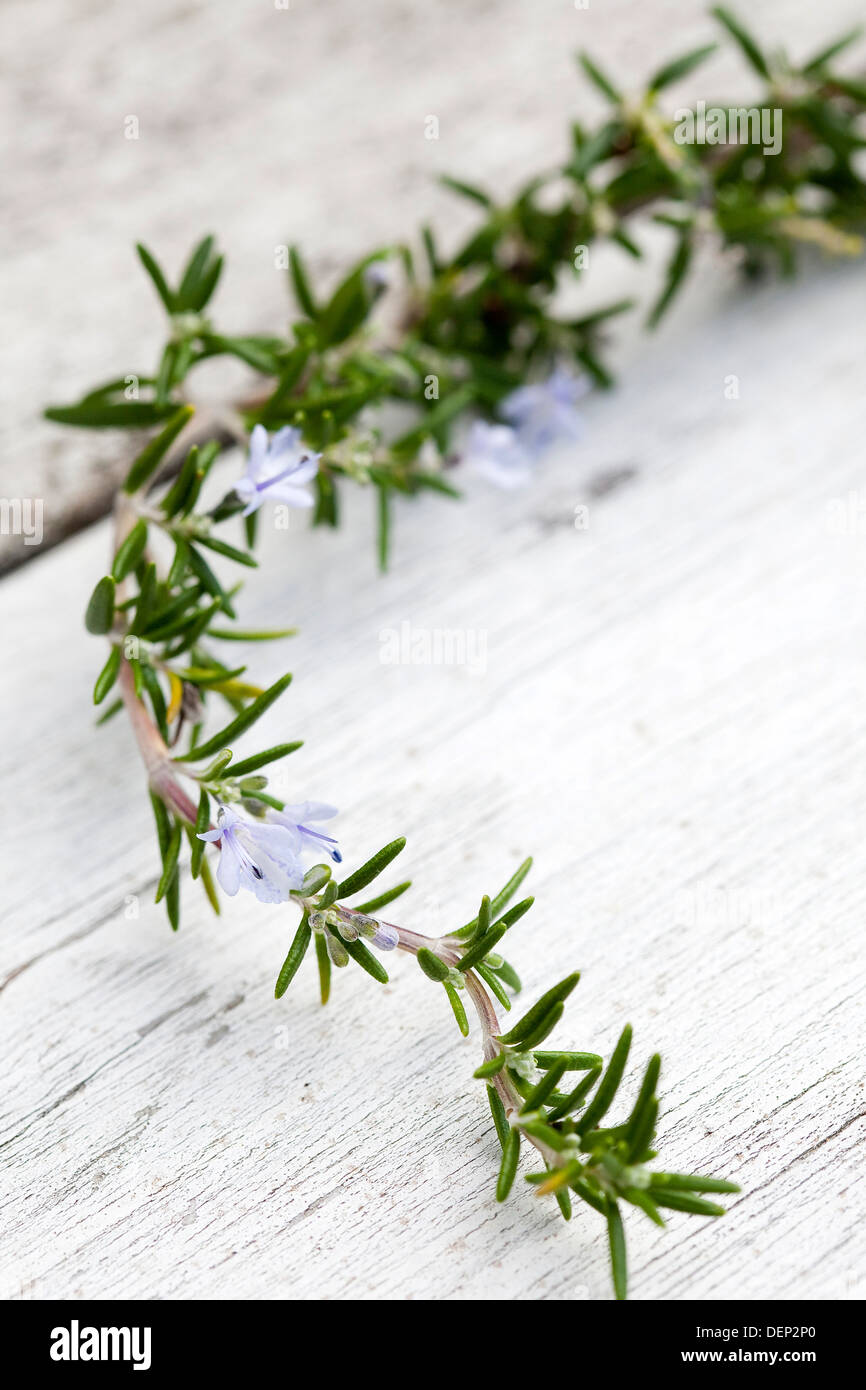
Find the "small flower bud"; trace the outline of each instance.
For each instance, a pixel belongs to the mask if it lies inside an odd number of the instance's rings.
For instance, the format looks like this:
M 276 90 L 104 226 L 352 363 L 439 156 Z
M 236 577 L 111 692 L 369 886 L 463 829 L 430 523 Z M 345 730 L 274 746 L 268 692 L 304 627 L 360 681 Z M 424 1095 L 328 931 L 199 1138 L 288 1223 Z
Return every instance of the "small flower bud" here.
M 389 924 L 382 923 L 377 925 L 377 928 L 372 938 L 372 943 L 380 950 L 391 950 L 396 948 L 399 943 L 399 932 L 397 928 Z
M 349 955 L 342 941 L 328 930 L 325 935 L 326 946 L 329 958 L 334 966 L 341 968 L 348 965 Z

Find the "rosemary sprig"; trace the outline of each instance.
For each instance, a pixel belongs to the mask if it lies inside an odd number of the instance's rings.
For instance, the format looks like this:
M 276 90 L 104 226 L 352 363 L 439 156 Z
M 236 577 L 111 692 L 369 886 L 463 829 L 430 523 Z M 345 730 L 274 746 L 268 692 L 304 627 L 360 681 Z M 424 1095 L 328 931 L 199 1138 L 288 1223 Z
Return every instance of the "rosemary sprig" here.
M 705 1195 L 737 1194 L 738 1185 L 716 1178 L 654 1168 L 660 1057 L 651 1057 L 631 1106 L 617 1123 L 604 1123 L 618 1100 L 631 1046 L 632 1028 L 626 1025 L 606 1067 L 598 1053 L 540 1049 L 563 1015 L 565 1001 L 579 982 L 576 972 L 549 989 L 507 1032 L 500 1027 L 492 994 L 509 1010 L 520 981 L 495 947 L 532 904 L 531 898 L 504 912 L 532 864 L 526 859 L 496 898 L 485 897 L 474 923 L 438 938 L 429 938 L 371 915 L 410 885 L 404 884 L 359 907 L 345 902 L 370 884 L 402 849 L 403 840 L 390 843 L 339 885 L 325 864 L 311 869 L 303 888 L 293 895 L 303 914 L 276 982 L 275 993 L 279 999 L 293 980 L 315 935 L 323 1004 L 331 994 L 331 966 L 346 967 L 352 959 L 382 984 L 389 976 L 362 943 L 365 937 L 383 949 L 397 948 L 415 956 L 424 974 L 444 989 L 461 1033 L 468 1032 L 462 996 L 470 1000 L 480 1027 L 483 1060 L 473 1075 L 484 1083 L 502 1154 L 496 1187 L 497 1201 L 504 1202 L 512 1190 L 523 1145 L 530 1146 L 544 1166 L 524 1175 L 538 1196 L 553 1195 L 565 1220 L 572 1218 L 572 1193 L 606 1219 L 615 1297 L 627 1297 L 626 1243 L 620 1204 L 636 1207 L 654 1224 L 664 1227 L 663 1208 L 707 1216 L 724 1215 L 724 1209 Z M 581 1074 L 574 1087 L 564 1081 L 569 1073 Z
M 264 690 L 222 644 L 281 638 L 292 630 L 253 632 L 236 627 L 237 585 L 223 582 L 224 566 L 254 567 L 257 514 L 264 500 L 310 509 L 314 524 L 338 524 L 340 490 L 348 480 L 372 488 L 380 563 L 387 563 L 394 497 L 432 490 L 454 497 L 449 471 L 457 460 L 488 451 L 487 464 L 519 469 L 553 430 L 572 427 L 575 368 L 603 388 L 610 384 L 603 339 L 625 302 L 566 319 L 558 308 L 563 281 L 585 276 L 594 246 L 611 241 L 627 256 L 640 257 L 635 218 L 651 216 L 671 233 L 671 254 L 649 326 L 666 313 L 690 271 L 699 240 L 713 234 L 753 274 L 770 265 L 788 273 L 803 242 L 836 254 L 859 253 L 866 216 L 866 184 L 859 170 L 866 83 L 836 68 L 852 34 L 797 64 L 782 53 L 769 54 L 729 10 L 712 11 L 726 39 L 737 45 L 761 86 L 755 111 L 780 118 L 779 137 L 760 120 L 714 141 L 688 136 L 688 112 L 669 115 L 660 104 L 668 85 L 697 71 L 713 44 L 680 55 L 650 77 L 641 93 L 630 97 L 585 54 L 579 63 L 609 107 L 596 129 L 573 122 L 562 159 L 504 203 L 458 179 L 445 182 L 480 211 L 469 239 L 447 254 L 427 227 L 415 246 L 389 245 L 362 257 L 329 295 L 312 283 L 298 248 L 287 248 L 286 271 L 299 314 L 287 335 L 219 333 L 208 311 L 224 265 L 210 235 L 197 244 L 175 286 L 145 246 L 137 251 L 168 318 L 167 340 L 151 374 L 115 376 L 76 403 L 45 412 L 61 424 L 155 429 L 133 462 L 116 502 L 114 546 L 109 569 L 95 584 L 84 622 L 109 645 L 92 693 L 104 722 L 125 707 L 145 765 L 162 867 L 155 896 L 178 928 L 183 840 L 189 841 L 191 871 L 218 912 L 215 878 L 229 895 L 244 886 L 265 902 L 293 902 L 301 914 L 275 988 L 284 994 L 314 941 L 322 1001 L 330 997 L 333 972 L 354 963 L 380 983 L 388 978 L 377 951 L 407 951 L 443 993 L 464 1036 L 475 1012 L 483 1051 L 475 1077 L 484 1084 L 501 1150 L 496 1198 L 506 1200 L 528 1147 L 542 1163 L 525 1177 L 540 1196 L 553 1195 L 567 1220 L 575 1195 L 607 1224 L 615 1296 L 626 1297 L 624 1209 L 632 1205 L 659 1226 L 667 1209 L 716 1217 L 722 1210 L 710 1197 L 739 1190 L 725 1180 L 654 1168 L 660 1058 L 650 1057 L 630 1106 L 620 1107 L 632 1036 L 627 1026 L 606 1063 L 596 1052 L 559 1051 L 549 1043 L 579 976 L 567 975 L 504 1032 L 496 1008 L 509 1012 L 521 982 L 500 947 L 533 903 L 516 897 L 530 865 L 527 859 L 498 894 L 484 897 L 473 919 L 442 937 L 426 938 L 379 915 L 410 886 L 405 881 L 357 902 L 404 846 L 397 839 L 340 882 L 333 875 L 342 853 L 321 826 L 335 811 L 319 802 L 287 806 L 271 793 L 265 768 L 301 746 L 293 740 L 235 759 L 233 746 L 288 688 L 288 674 Z M 229 355 L 256 374 L 256 387 L 214 420 L 195 417 L 189 377 L 211 358 Z M 220 451 L 250 434 L 248 470 L 217 502 L 205 504 Z M 205 732 L 205 719 L 218 701 L 226 708 L 216 732 Z M 383 325 L 377 307 L 385 298 L 399 310 Z M 400 430 L 387 424 L 396 407 L 408 418 Z M 306 851 L 331 860 L 302 866 Z
M 631 306 L 619 300 L 591 313 L 564 317 L 557 307 L 564 282 L 584 282 L 599 245 L 610 242 L 631 259 L 642 255 L 633 224 L 638 214 L 667 228 L 673 241 L 664 281 L 647 319 L 653 327 L 669 309 L 694 264 L 696 248 L 710 236 L 735 253 L 751 276 L 771 266 L 789 274 L 802 244 L 818 245 L 831 255 L 858 254 L 866 218 L 866 183 L 856 157 L 863 149 L 866 82 L 839 73 L 836 61 L 858 35 L 850 34 L 798 63 L 781 51 L 767 52 L 730 11 L 719 7 L 711 11 L 725 39 L 738 47 L 760 85 L 753 105 L 734 109 L 735 129 L 683 131 L 682 112 L 670 114 L 662 105 L 668 86 L 693 74 L 717 47 L 712 42 L 680 55 L 649 77 L 641 93 L 626 96 L 586 53 L 579 56 L 582 72 L 607 101 L 607 114 L 596 128 L 572 121 L 564 156 L 505 202 L 461 180 L 445 178 L 448 188 L 479 210 L 479 222 L 457 250 L 446 253 L 428 226 L 413 245 L 391 244 L 364 255 L 329 295 L 313 285 L 298 247 L 285 247 L 286 273 L 299 315 L 287 335 L 217 332 L 208 310 L 224 264 L 210 235 L 194 247 L 176 288 L 145 246 L 137 250 L 168 318 L 168 339 L 152 374 L 117 376 L 71 405 L 49 408 L 48 418 L 71 425 L 139 428 L 169 419 L 188 393 L 189 375 L 215 356 L 234 356 L 258 376 L 258 385 L 214 422 L 205 420 L 201 442 L 226 443 L 226 419 L 234 419 L 236 440 L 254 426 L 297 429 L 318 459 L 313 524 L 338 525 L 340 488 L 347 479 L 373 488 L 379 562 L 387 564 L 394 497 L 434 490 L 453 497 L 450 467 L 467 453 L 466 419 L 475 416 L 495 418 L 509 396 L 557 362 L 571 362 L 600 388 L 612 384 L 603 344 L 611 321 Z M 198 465 L 187 456 L 169 504 L 189 504 Z M 387 428 L 385 409 L 397 407 L 413 417 L 402 431 Z M 216 516 L 242 510 L 239 498 L 228 496 Z M 394 306 L 385 325 L 377 307 L 383 298 Z M 772 117 L 773 138 L 768 145 L 764 116 Z

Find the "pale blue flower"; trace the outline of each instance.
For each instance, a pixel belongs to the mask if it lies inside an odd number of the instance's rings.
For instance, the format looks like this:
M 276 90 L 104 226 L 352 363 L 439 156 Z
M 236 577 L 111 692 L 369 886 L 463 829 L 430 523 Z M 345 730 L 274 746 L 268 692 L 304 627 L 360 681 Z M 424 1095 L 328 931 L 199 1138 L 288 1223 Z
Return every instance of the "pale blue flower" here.
M 251 890 L 260 902 L 275 903 L 288 900 L 290 893 L 302 886 L 303 872 L 294 838 L 281 826 L 248 820 L 226 805 L 220 805 L 217 817 L 217 828 L 200 834 L 198 838 L 206 842 L 220 842 L 220 853 L 217 877 L 222 888 L 230 896 L 236 895 L 240 887 Z
M 303 443 L 300 430 L 290 427 L 279 429 L 270 441 L 264 425 L 257 424 L 252 431 L 246 473 L 234 486 L 234 490 L 245 504 L 243 515 L 248 515 L 257 510 L 265 501 L 270 500 L 294 507 L 308 508 L 314 506 L 314 497 L 302 485 L 311 481 L 316 475 L 321 454 L 311 452 Z
M 576 403 L 586 394 L 588 387 L 585 379 L 575 375 L 564 366 L 559 365 L 545 381 L 520 387 L 504 398 L 499 407 L 499 413 L 515 430 L 520 444 L 529 455 L 537 457 L 553 444 L 562 439 L 578 439 L 582 433 L 582 421 L 575 408 Z
M 477 420 L 472 424 L 463 453 L 465 460 L 481 474 L 498 486 L 507 489 L 514 489 L 525 485 L 530 479 L 533 461 L 521 442 L 516 431 L 509 425 Z
M 371 943 L 381 950 L 386 951 L 394 949 L 398 946 L 400 938 L 398 928 L 388 923 L 377 922 L 375 929 L 370 937 Z
M 399 931 L 394 925 L 382 922 L 366 914 L 346 908 L 346 918 L 338 925 L 338 929 L 344 936 L 347 927 L 358 935 L 369 939 L 374 946 L 383 951 L 394 950 L 399 943 Z
M 283 830 L 289 837 L 297 855 L 304 849 L 319 853 L 324 850 L 334 862 L 342 862 L 337 840 L 317 828 L 316 823 L 334 818 L 338 809 L 325 803 L 307 801 L 299 804 L 285 806 L 282 811 L 271 810 L 268 814 L 269 821 Z

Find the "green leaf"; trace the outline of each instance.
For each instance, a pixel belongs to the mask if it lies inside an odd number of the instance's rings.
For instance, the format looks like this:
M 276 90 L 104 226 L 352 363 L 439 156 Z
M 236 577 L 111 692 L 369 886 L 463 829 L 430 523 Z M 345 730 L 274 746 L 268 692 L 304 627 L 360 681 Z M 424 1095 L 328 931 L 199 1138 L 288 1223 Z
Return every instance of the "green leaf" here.
M 515 924 L 524 915 L 528 912 L 533 905 L 535 900 L 532 895 L 507 910 L 498 920 L 494 925 L 496 927 L 501 927 L 506 930 Z
M 197 548 L 190 546 L 189 551 L 189 562 L 190 568 L 206 592 L 216 599 L 219 608 L 232 619 L 235 615 L 229 596 L 203 556 Z
M 171 822 L 165 804 L 160 797 L 151 791 L 149 794 L 156 824 L 158 843 L 161 857 L 164 857 L 167 850 L 171 834 Z
M 190 257 L 181 280 L 175 299 L 175 311 L 197 310 L 203 307 L 206 291 L 212 271 L 212 255 L 214 244 L 214 237 L 208 234 L 194 249 Z
M 490 902 L 491 918 L 496 918 L 513 896 L 530 871 L 533 861 L 529 856 L 522 863 L 503 888 Z M 454 934 L 463 937 L 472 934 L 477 928 L 479 920 L 478 917 Z
M 371 305 L 372 299 L 365 284 L 364 273 L 368 264 L 378 257 L 370 256 L 340 284 L 329 302 L 321 312 L 317 320 L 318 339 L 322 349 L 335 346 L 343 342 L 354 333 L 363 321 Z
M 187 541 L 182 536 L 175 536 L 175 551 L 166 581 L 168 588 L 172 589 L 178 587 L 182 582 L 185 576 L 189 562 L 189 547 Z
M 526 1134 L 538 1139 L 558 1152 L 564 1151 L 566 1145 L 566 1141 L 562 1134 L 544 1121 L 528 1119 L 521 1121 L 521 1128 Z
M 597 1126 L 598 1122 L 607 1112 L 616 1094 L 627 1062 L 631 1044 L 632 1032 L 631 1026 L 627 1024 L 621 1034 L 595 1096 L 580 1120 L 576 1127 L 578 1133 L 585 1134 Z
M 95 635 L 103 635 L 111 629 L 114 619 L 115 595 L 115 581 L 109 574 L 98 581 L 90 597 L 85 614 L 85 625 L 88 631 Z
M 519 993 L 522 989 L 521 981 L 515 970 L 506 960 L 502 959 L 501 964 L 493 968 L 495 974 L 510 988 L 516 993 Z
M 423 225 L 420 230 L 431 276 L 435 279 L 439 276 L 441 269 L 436 250 L 433 234 L 429 225 Z
M 239 735 L 256 722 L 287 688 L 292 678 L 290 673 L 281 678 L 254 700 L 232 721 L 222 730 L 204 743 L 175 758 L 176 762 L 198 761 L 215 755 L 222 750 Z
M 509 1045 L 523 1042 L 535 1031 L 537 1027 L 547 1016 L 553 1007 L 567 998 L 576 986 L 580 977 L 579 972 L 574 972 L 545 993 L 538 1001 L 511 1029 L 507 1034 L 501 1036 L 500 1041 Z
M 627 1201 L 643 1210 L 653 1223 L 663 1228 L 665 1227 L 665 1223 L 652 1199 L 648 1196 L 645 1190 L 632 1187 L 623 1189 L 622 1195 Z
M 502 1160 L 496 1190 L 496 1201 L 502 1203 L 507 1199 L 513 1184 L 517 1169 L 520 1145 L 520 1132 L 516 1129 L 511 1129 L 503 1148 Z
M 321 891 L 331 880 L 331 867 L 322 863 L 311 867 L 304 875 L 301 890 L 302 896 L 309 897 Z
M 802 73 L 810 75 L 816 73 L 852 43 L 861 37 L 863 31 L 861 27 L 857 27 L 818 52 L 803 66 Z
M 194 308 L 199 312 L 204 309 L 212 297 L 220 278 L 224 262 L 223 256 L 219 255 L 212 260 L 200 280 L 197 288 Z
M 148 528 L 145 520 L 141 517 L 135 524 L 117 550 L 112 565 L 112 574 L 115 581 L 120 582 L 136 567 L 143 555 L 147 544 L 148 534 Z
M 607 1217 L 606 1199 L 593 1188 L 585 1179 L 578 1177 L 571 1184 L 571 1188 L 580 1198 L 603 1216 Z
M 179 345 L 170 341 L 163 350 L 155 384 L 155 401 L 161 405 L 168 404 L 172 387 L 175 382 L 179 356 Z
M 490 952 L 504 935 L 507 928 L 503 926 L 498 926 L 489 931 L 466 951 L 457 964 L 457 969 L 464 973 L 470 970 Z
M 123 708 L 123 703 L 122 699 L 116 699 L 94 723 L 97 727 L 106 723 Z
M 145 448 L 134 461 L 123 484 L 124 490 L 129 494 L 136 492 L 147 482 L 157 469 L 176 438 L 194 415 L 194 407 L 186 404 L 177 410 L 171 409 L 173 413 L 163 429 Z
M 180 884 L 179 875 L 176 871 L 166 890 L 165 899 L 166 910 L 172 930 L 177 931 L 179 927 L 180 901 Z M 215 909 L 219 913 L 218 905 Z
M 469 1035 L 469 1025 L 464 1006 L 454 986 L 448 982 L 443 982 L 443 987 L 445 991 L 461 1033 L 465 1037 Z
M 442 982 L 448 978 L 450 968 L 427 948 L 421 947 L 417 953 L 416 958 L 421 969 L 429 978 L 437 982 Z
M 472 940 L 479 940 L 483 938 L 490 929 L 491 923 L 491 900 L 486 894 L 482 899 L 478 915 L 476 919 L 477 924 L 473 936 Z
M 281 359 L 278 349 L 283 347 L 278 340 L 266 339 L 254 336 L 231 337 L 209 334 L 204 337 L 204 346 L 210 355 L 227 354 L 233 356 L 264 375 L 277 375 L 280 369 Z
M 197 838 L 201 834 L 206 833 L 210 825 L 210 806 L 209 797 L 206 789 L 202 787 L 199 800 L 191 851 L 191 872 L 193 879 L 198 877 L 207 842 Z
M 500 1052 L 494 1057 L 481 1064 L 473 1073 L 474 1078 L 481 1079 L 485 1079 L 495 1075 L 502 1069 L 505 1064 L 506 1058 L 505 1052 Z
M 528 874 L 533 864 L 533 857 L 527 857 L 500 891 L 491 901 L 491 914 L 495 918 L 512 898 Z
M 46 419 L 62 424 L 80 427 L 121 429 L 142 428 L 160 423 L 173 413 L 175 407 L 170 404 L 161 405 L 154 402 L 125 400 L 121 401 L 84 401 L 77 405 L 49 407 L 43 412 Z
M 556 1004 L 537 1022 L 535 1026 L 520 1042 L 518 1046 L 522 1050 L 529 1050 L 549 1036 L 563 1015 L 565 1005 L 561 1002 Z
M 503 1103 L 495 1086 L 488 1084 L 486 1088 L 490 1108 L 501 1147 L 504 1150 L 511 1132 L 506 1115 Z
M 652 1136 L 652 1131 L 646 1132 L 646 1124 L 653 1102 L 662 1060 L 658 1054 L 654 1054 L 647 1066 L 639 1094 L 629 1119 L 624 1138 L 632 1159 L 643 1152 Z M 653 1126 L 655 1121 L 655 1112 L 652 1116 Z
M 315 321 L 318 317 L 318 311 L 299 252 L 292 246 L 289 250 L 289 273 L 296 300 L 300 309 L 307 318 Z
M 165 895 L 171 882 L 177 874 L 177 866 L 182 837 L 182 826 L 178 820 L 174 820 L 171 827 L 169 839 L 163 857 L 163 870 L 158 885 L 155 898 L 156 903 L 160 902 Z
M 139 258 L 153 283 L 164 306 L 170 314 L 174 312 L 175 304 L 175 296 L 170 289 L 161 269 L 153 256 L 142 243 L 137 243 L 136 248 Z
M 232 775 L 237 776 L 249 774 L 261 767 L 290 754 L 303 746 L 302 740 L 277 745 L 259 754 L 254 755 L 235 764 L 232 770 Z
M 155 562 L 151 562 L 146 567 L 143 573 L 139 573 L 139 589 L 135 606 L 134 616 L 130 624 L 129 631 L 136 634 L 142 633 L 151 622 L 154 616 L 153 610 L 156 602 L 157 579 Z
M 658 70 L 648 84 L 648 91 L 657 92 L 685 76 L 694 69 L 716 50 L 718 45 L 711 43 L 697 48 L 668 63 Z
M 105 663 L 94 685 L 93 702 L 96 705 L 100 704 L 113 686 L 117 678 L 122 658 L 120 646 L 113 646 Z
M 721 1206 L 693 1196 L 689 1193 L 652 1185 L 647 1190 L 649 1195 L 656 1205 L 665 1208 L 682 1211 L 694 1214 L 717 1217 L 725 1214 L 725 1210 Z
M 486 209 L 493 208 L 493 200 L 479 187 L 446 175 L 440 175 L 439 182 L 444 186 L 456 193 L 478 204 Z
M 683 281 L 691 263 L 693 249 L 690 234 L 687 233 L 681 236 L 675 249 L 667 270 L 665 287 L 653 307 L 647 319 L 647 327 L 651 329 L 656 327 L 668 309 Z
M 321 1005 L 327 1004 L 330 993 L 331 965 L 323 933 L 316 932 L 315 937 L 315 946 L 319 976 Z
M 297 628 L 289 628 L 287 629 L 266 630 L 224 629 L 211 629 L 208 634 L 209 637 L 221 640 L 242 641 L 268 641 L 297 635 Z
M 612 103 L 618 105 L 622 103 L 622 95 L 601 71 L 590 57 L 585 53 L 578 53 L 578 60 L 584 71 L 599 91 Z
M 360 940 L 343 942 L 350 956 L 370 975 L 380 983 L 385 984 L 389 982 L 389 976 L 379 960 Z
M 287 955 L 279 973 L 275 987 L 275 997 L 280 998 L 286 991 L 298 969 L 309 947 L 312 935 L 308 922 L 308 915 L 305 911 L 299 924 Z
M 570 1221 L 572 1214 L 572 1205 L 570 1195 L 566 1190 L 559 1190 L 554 1194 L 558 1205 L 563 1216 L 566 1221 Z
M 766 60 L 757 43 L 743 27 L 735 16 L 725 8 L 718 6 L 711 9 L 711 13 L 728 31 L 740 47 L 751 66 L 765 79 L 770 79 L 770 71 Z
M 338 897 L 342 899 L 356 893 L 372 882 L 403 849 L 406 842 L 404 837 L 399 837 L 385 846 L 342 882 L 338 885 Z
M 175 517 L 184 508 L 195 486 L 199 463 L 199 449 L 194 445 L 189 451 L 171 487 L 162 500 L 161 509 L 167 518 Z
M 650 1174 L 651 1186 L 658 1190 L 669 1187 L 694 1192 L 711 1192 L 723 1194 L 736 1194 L 742 1190 L 736 1183 L 700 1175 L 666 1172 L 660 1173 L 654 1172 Z
M 612 1274 L 616 1300 L 625 1300 L 627 1295 L 627 1269 L 625 1235 L 621 1215 L 616 1201 L 609 1197 L 607 1201 L 607 1222 Z
M 655 1132 L 659 1106 L 657 1100 L 653 1097 L 646 1102 L 639 1115 L 638 1121 L 633 1130 L 630 1125 L 624 1137 L 628 1145 L 629 1157 L 631 1162 L 639 1162 L 651 1143 Z
M 510 1011 L 512 1003 L 500 981 L 489 966 L 483 962 L 479 961 L 474 968 L 478 974 L 498 1000 L 506 1011 Z
M 585 1052 L 557 1052 L 537 1051 L 534 1055 L 536 1065 L 542 1069 L 550 1067 L 562 1059 L 566 1060 L 565 1070 L 583 1070 L 600 1069 L 603 1065 L 603 1058 L 597 1054 Z
M 521 1114 L 527 1114 L 540 1108 L 546 1101 L 557 1085 L 567 1068 L 567 1063 L 563 1058 L 550 1067 L 542 1078 L 530 1091 L 524 1099 L 524 1103 L 521 1109 Z
M 219 900 L 208 860 L 203 858 L 200 865 L 200 878 L 208 901 L 215 915 L 220 917 L 221 911 Z
M 206 547 L 222 555 L 248 567 L 257 567 L 257 562 L 254 556 L 233 546 L 219 538 L 214 536 L 199 534 L 196 539 L 198 544 Z
M 411 887 L 412 880 L 406 880 L 374 898 L 356 906 L 355 910 L 367 914 L 374 914 L 383 907 L 388 905 Z
M 474 384 L 468 383 L 452 390 L 427 409 L 420 423 L 394 441 L 392 445 L 393 451 L 401 457 L 414 456 L 427 438 L 432 436 L 442 443 L 445 438 L 446 427 L 476 399 L 476 388 Z
M 390 537 L 390 493 L 387 485 L 377 482 L 377 547 L 380 571 L 387 572 L 388 564 Z
M 599 1058 L 599 1065 L 590 1070 L 576 1087 L 550 1110 L 548 1118 L 551 1122 L 559 1121 L 569 1114 L 573 1113 L 581 1104 L 586 1095 L 591 1091 L 602 1071 L 601 1060 Z

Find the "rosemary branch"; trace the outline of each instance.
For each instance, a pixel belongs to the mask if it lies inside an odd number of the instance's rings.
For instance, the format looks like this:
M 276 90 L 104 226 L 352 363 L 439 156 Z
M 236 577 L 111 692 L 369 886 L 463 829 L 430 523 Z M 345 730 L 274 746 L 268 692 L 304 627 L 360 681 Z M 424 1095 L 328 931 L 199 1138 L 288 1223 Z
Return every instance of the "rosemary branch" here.
M 711 12 L 761 83 L 757 106 L 730 111 L 737 128 L 714 140 L 692 111 L 665 113 L 659 95 L 697 70 L 716 45 L 685 52 L 651 76 L 638 95 L 626 94 L 585 54 L 579 62 L 609 108 L 596 129 L 572 121 L 564 157 L 504 202 L 458 179 L 445 181 L 480 210 L 469 239 L 446 255 L 429 227 L 421 229 L 418 245 L 388 244 L 361 258 L 328 296 L 312 284 L 297 247 L 280 248 L 298 312 L 288 334 L 221 334 L 207 312 L 224 264 L 210 235 L 197 244 L 174 286 L 145 246 L 137 251 L 168 317 L 167 341 L 152 373 L 117 375 L 72 405 L 49 408 L 49 419 L 84 427 L 156 428 L 129 471 L 116 505 L 112 568 L 96 583 L 86 614 L 87 629 L 108 639 L 109 654 L 93 688 L 97 706 L 119 689 L 100 722 L 125 709 L 147 772 L 162 867 L 156 894 L 176 930 L 180 917 L 180 850 L 187 837 L 191 875 L 220 910 L 206 845 L 218 847 L 217 882 L 231 896 L 244 887 L 265 903 L 293 903 L 302 913 L 274 989 L 283 996 L 314 941 L 322 1002 L 330 996 L 332 973 L 354 962 L 381 984 L 389 978 L 375 950 L 406 952 L 444 993 L 462 1034 L 468 1033 L 467 996 L 479 1023 L 482 1059 L 474 1076 L 484 1083 L 502 1153 L 496 1195 L 503 1202 L 513 1187 L 523 1143 L 539 1155 L 543 1168 L 525 1176 L 540 1195 L 552 1194 L 568 1220 L 575 1195 L 607 1223 L 615 1296 L 626 1297 L 624 1207 L 633 1206 L 659 1226 L 666 1210 L 718 1217 L 723 1209 L 706 1196 L 739 1190 L 727 1180 L 654 1168 L 660 1057 L 650 1057 L 631 1107 L 610 1124 L 629 1062 L 632 1029 L 625 1027 L 606 1065 L 597 1053 L 546 1049 L 579 975 L 555 984 L 505 1033 L 497 1009 L 509 1013 L 521 980 L 499 951 L 502 940 L 533 905 L 530 897 L 508 907 L 530 867 L 527 859 L 497 895 L 483 898 L 473 921 L 436 939 L 383 920 L 380 912 L 411 886 L 403 882 L 360 904 L 356 899 L 404 847 L 397 839 L 339 882 L 333 875 L 343 853 L 325 827 L 336 808 L 314 800 L 288 805 L 273 795 L 262 769 L 301 746 L 294 740 L 236 759 L 233 746 L 287 689 L 290 674 L 263 689 L 224 656 L 226 643 L 271 640 L 291 633 L 241 629 L 222 565 L 250 568 L 262 506 L 307 508 L 315 524 L 338 524 L 340 488 L 351 481 L 374 494 L 379 561 L 387 564 L 394 499 L 433 490 L 453 497 L 454 464 L 475 465 L 496 483 L 524 482 L 550 443 L 575 434 L 582 384 L 611 385 L 602 349 L 610 321 L 630 306 L 619 301 L 572 318 L 562 310 L 562 290 L 581 283 L 595 245 L 609 243 L 638 258 L 637 213 L 668 229 L 673 246 L 649 326 L 666 314 L 708 235 L 737 256 L 748 275 L 774 265 L 787 274 L 804 242 L 836 255 L 860 254 L 866 217 L 863 164 L 866 84 L 836 67 L 855 35 L 848 35 L 801 62 L 763 48 L 730 11 Z M 243 398 L 193 424 L 189 377 L 218 355 L 236 358 L 255 374 Z M 249 440 L 246 470 L 221 497 L 206 502 L 213 466 L 225 445 Z M 228 721 L 206 733 L 207 714 L 218 700 Z M 169 564 L 157 565 L 154 542 L 172 552 Z

